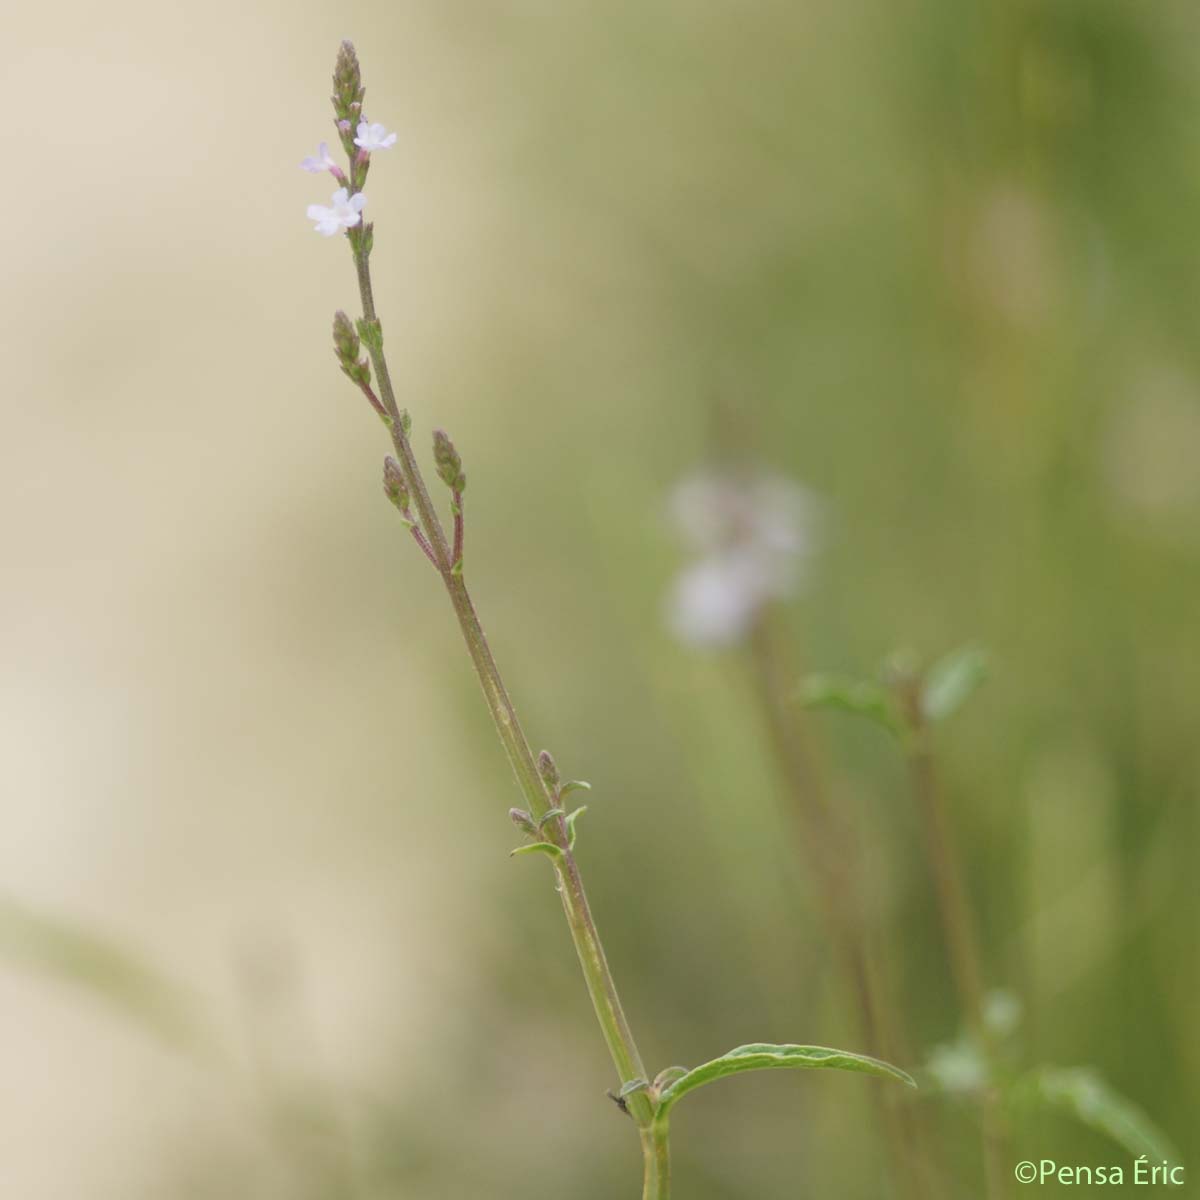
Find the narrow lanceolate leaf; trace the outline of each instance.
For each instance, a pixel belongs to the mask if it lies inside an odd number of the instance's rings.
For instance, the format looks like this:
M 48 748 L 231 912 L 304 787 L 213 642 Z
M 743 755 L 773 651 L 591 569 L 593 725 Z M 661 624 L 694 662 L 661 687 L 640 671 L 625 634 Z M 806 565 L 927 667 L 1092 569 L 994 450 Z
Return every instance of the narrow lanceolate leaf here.
M 1111 1139 L 1135 1157 L 1146 1155 L 1155 1164 L 1162 1160 L 1178 1162 L 1179 1158 L 1170 1141 L 1141 1109 L 1115 1091 L 1095 1072 L 1086 1068 L 1043 1067 L 1035 1070 L 1018 1082 L 1014 1091 L 1019 1099 L 1030 1098 L 1036 1103 L 1068 1113 L 1085 1125 Z
M 921 706 L 925 718 L 932 722 L 944 720 L 958 710 L 987 677 L 988 655 L 980 646 L 968 645 L 951 652 L 939 660 L 929 669 L 922 689 Z
M 861 1073 L 897 1080 L 916 1088 L 915 1081 L 903 1071 L 882 1061 L 867 1056 L 825 1047 L 783 1044 L 748 1044 L 734 1049 L 721 1057 L 688 1071 L 661 1091 L 657 1111 L 657 1116 L 664 1116 L 675 1103 L 690 1091 L 725 1076 L 746 1071 L 781 1068 L 816 1069 L 835 1069 Z
M 818 674 L 807 677 L 801 684 L 799 699 L 806 707 L 836 709 L 869 719 L 894 733 L 901 732 L 902 724 L 891 695 L 886 688 L 876 682 L 855 680 L 833 675 Z

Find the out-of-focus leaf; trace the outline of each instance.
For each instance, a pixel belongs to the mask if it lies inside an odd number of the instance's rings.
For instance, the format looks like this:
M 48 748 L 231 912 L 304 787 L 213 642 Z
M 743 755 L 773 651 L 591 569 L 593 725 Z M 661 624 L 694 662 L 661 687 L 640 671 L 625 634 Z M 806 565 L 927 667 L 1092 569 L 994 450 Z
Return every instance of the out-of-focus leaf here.
M 1022 1015 L 1022 1007 L 1020 999 L 1013 992 L 1003 989 L 994 989 L 985 998 L 983 1016 L 984 1024 L 990 1034 L 1002 1040 L 1011 1036 L 1019 1026 Z
M 1146 1155 L 1156 1164 L 1161 1160 L 1180 1161 L 1170 1141 L 1141 1109 L 1111 1088 L 1096 1072 L 1088 1068 L 1042 1067 L 1023 1077 L 1013 1089 L 1018 1099 L 1030 1098 L 1036 1102 L 1068 1113 L 1085 1125 L 1107 1136 L 1135 1157 Z
M 785 1068 L 814 1069 L 835 1069 L 870 1074 L 878 1077 L 894 1079 L 916 1088 L 915 1081 L 902 1070 L 874 1058 L 845 1051 L 823 1047 L 785 1044 L 749 1044 L 733 1049 L 721 1057 L 689 1070 L 660 1092 L 657 1115 L 665 1116 L 672 1106 L 687 1093 L 703 1085 L 732 1074 L 755 1070 Z
M 113 939 L 69 921 L 32 912 L 17 902 L 0 896 L 0 956 L 83 991 L 175 1046 L 200 1050 L 206 1043 L 192 1001 L 177 984 Z
M 875 682 L 854 680 L 839 676 L 826 674 L 809 675 L 802 683 L 799 692 L 799 699 L 806 707 L 836 709 L 866 718 L 897 734 L 902 733 L 903 726 L 891 695 L 885 687 Z
M 922 691 L 921 706 L 925 718 L 932 722 L 944 720 L 958 710 L 986 678 L 988 666 L 988 654 L 978 645 L 968 645 L 955 650 L 938 660 L 928 671 Z

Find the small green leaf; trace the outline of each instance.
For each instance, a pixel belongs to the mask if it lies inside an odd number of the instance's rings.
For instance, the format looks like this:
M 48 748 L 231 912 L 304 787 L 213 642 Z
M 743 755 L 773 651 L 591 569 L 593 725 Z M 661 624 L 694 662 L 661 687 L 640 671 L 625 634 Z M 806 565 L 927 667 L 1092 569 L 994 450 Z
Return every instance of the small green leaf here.
M 893 1066 L 871 1057 L 824 1047 L 799 1045 L 749 1044 L 734 1049 L 721 1057 L 688 1071 L 663 1090 L 660 1095 L 656 1116 L 661 1117 L 684 1095 L 698 1087 L 730 1074 L 771 1068 L 839 1069 L 899 1080 L 915 1088 L 915 1082 L 908 1074 Z
M 1028 1097 L 1045 1106 L 1067 1112 L 1086 1126 L 1108 1137 L 1135 1157 L 1145 1155 L 1155 1161 L 1166 1160 L 1178 1162 L 1178 1156 L 1169 1140 L 1141 1109 L 1115 1091 L 1093 1069 L 1041 1067 L 1017 1082 L 1014 1092 L 1018 1098 Z
M 579 816 L 587 811 L 587 806 L 581 806 L 569 814 L 566 818 L 566 823 L 568 834 L 568 848 L 573 850 L 575 846 L 576 834 L 575 824 Z
M 548 842 L 537 842 L 518 847 L 511 852 L 510 856 L 527 855 L 533 853 L 543 853 L 554 859 L 559 858 L 563 852 L 560 847 Z
M 986 678 L 988 667 L 988 654 L 978 645 L 967 645 L 951 652 L 933 664 L 927 673 L 922 691 L 921 704 L 924 716 L 931 722 L 944 720 L 958 710 Z
M 807 707 L 836 709 L 870 719 L 893 733 L 900 733 L 903 727 L 891 695 L 883 685 L 869 681 L 858 681 L 841 676 L 817 674 L 809 676 L 802 682 L 799 693 L 800 702 Z
M 585 790 L 590 791 L 592 786 L 589 782 L 582 780 L 569 780 L 562 783 L 558 794 L 560 799 L 577 790 Z
M 557 817 L 561 817 L 565 815 L 564 810 L 560 808 L 552 808 L 543 815 L 537 823 L 537 828 L 540 830 L 550 821 Z
M 646 1079 L 634 1079 L 623 1084 L 618 1093 L 619 1098 L 623 1099 L 638 1092 L 648 1089 L 650 1085 Z

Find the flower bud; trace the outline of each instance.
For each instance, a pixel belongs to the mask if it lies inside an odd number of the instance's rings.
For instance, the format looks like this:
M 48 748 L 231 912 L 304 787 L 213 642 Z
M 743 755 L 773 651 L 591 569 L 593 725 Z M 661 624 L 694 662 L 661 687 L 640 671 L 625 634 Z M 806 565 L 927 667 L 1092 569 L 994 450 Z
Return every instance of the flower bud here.
M 459 455 L 447 434 L 441 430 L 435 430 L 434 435 L 434 456 L 437 472 L 442 481 L 456 494 L 464 490 L 466 481 Z
M 538 768 L 544 783 L 552 795 L 556 795 L 560 779 L 559 771 L 554 759 L 548 751 L 542 750 L 538 756 Z
M 362 388 L 370 385 L 370 367 L 366 358 L 360 359 L 361 342 L 348 316 L 339 310 L 335 315 L 333 326 L 333 338 L 336 356 L 343 372 L 356 384 Z
M 537 826 L 526 811 L 516 808 L 510 808 L 509 813 L 510 818 L 516 826 L 529 836 L 534 837 L 540 836 Z
M 391 455 L 385 457 L 383 473 L 383 486 L 385 495 L 406 518 L 409 511 L 411 499 L 400 466 Z

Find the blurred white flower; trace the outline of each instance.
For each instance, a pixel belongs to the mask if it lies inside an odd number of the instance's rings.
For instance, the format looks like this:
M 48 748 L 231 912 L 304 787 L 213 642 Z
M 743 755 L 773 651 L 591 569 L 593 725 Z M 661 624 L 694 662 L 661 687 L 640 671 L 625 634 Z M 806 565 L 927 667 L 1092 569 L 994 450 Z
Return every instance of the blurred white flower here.
M 760 611 L 769 601 L 793 594 L 800 586 L 817 540 L 818 504 L 806 490 L 781 477 L 702 474 L 681 481 L 671 496 L 670 510 L 682 538 L 700 556 L 682 571 L 669 598 L 668 623 L 678 637 L 694 644 L 716 646 L 734 644 L 748 633 Z
M 389 133 L 381 123 L 368 123 L 364 121 L 358 124 L 354 144 L 364 151 L 369 152 L 392 147 L 397 142 L 397 135 L 394 131 Z
M 979 1052 L 971 1043 L 958 1042 L 951 1044 L 943 1044 L 935 1047 L 930 1054 L 926 1069 L 941 1089 L 950 1093 L 970 1093 L 979 1091 L 987 1081 L 986 1066 Z
M 360 220 L 360 213 L 366 203 L 365 193 L 357 193 L 350 197 L 346 188 L 341 188 L 332 195 L 330 207 L 313 204 L 306 209 L 308 218 L 316 222 L 315 231 L 325 236 L 330 236 L 357 225 Z
M 317 155 L 307 157 L 300 163 L 301 168 L 311 173 L 319 173 L 327 170 L 337 175 L 342 175 L 340 167 L 330 154 L 327 142 L 323 142 L 319 144 Z

